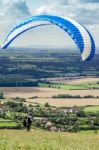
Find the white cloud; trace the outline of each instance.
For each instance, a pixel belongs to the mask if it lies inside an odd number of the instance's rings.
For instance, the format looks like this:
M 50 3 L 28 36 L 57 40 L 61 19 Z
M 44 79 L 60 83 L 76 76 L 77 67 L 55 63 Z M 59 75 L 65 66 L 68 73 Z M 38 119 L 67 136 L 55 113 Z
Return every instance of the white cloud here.
M 1 41 L 0 45 L 1 44 L 4 38 L 9 31 L 10 30 L 12 29 L 9 29 L 15 25 L 15 24 L 21 20 L 22 20 L 30 16 L 31 15 L 29 11 L 29 8 L 28 8 L 25 0 L 2 0 L 4 1 L 0 1 L 0 40 L 1 38 L 0 43 Z
M 99 0 L 58 0 L 58 2 L 64 5 L 70 4 L 74 5 L 72 4 L 85 3 L 99 3 Z
M 58 15 L 68 17 L 70 17 L 77 20 L 77 21 L 81 21 L 82 23 L 89 24 L 93 24 L 93 20 L 95 24 L 99 23 L 98 19 L 99 17 L 99 3 L 96 3 L 91 0 L 91 3 L 86 3 L 88 4 L 82 3 L 84 2 L 82 0 L 57 0 L 59 1 L 54 1 L 54 3 L 49 4 L 45 4 L 34 10 L 33 11 L 32 13 L 35 14 L 47 14 Z M 85 3 L 86 2 L 88 2 L 88 0 L 84 0 Z
M 79 0 L 59 0 L 59 4 L 60 2 L 62 5 L 66 5 L 73 4 L 71 5 L 76 4 L 77 4 L 81 1 Z
M 25 1 L 23 0 L 18 1 L 20 0 L 4 0 L 0 2 L 0 17 L 2 17 L 2 21 L 5 20 L 12 20 L 12 18 L 15 20 L 21 18 L 19 19 L 25 18 L 30 15 L 30 13 Z
M 64 16 L 70 17 L 79 21 L 83 23 L 93 24 L 93 19 L 94 21 L 94 23 L 98 23 L 99 13 L 99 5 L 98 0 L 55 0 L 54 2 L 50 2 L 48 1 L 37 8 L 35 9 L 34 7 L 31 13 L 29 11 L 29 7 L 27 5 L 26 0 L 2 0 L 4 1 L 0 1 L 0 16 L 1 22 L 5 21 L 7 24 L 7 20 L 8 21 L 14 22 L 14 24 L 19 21 L 32 15 L 41 14 L 48 14 Z M 87 4 L 84 3 L 86 2 Z
M 36 15 L 37 14 L 50 14 L 55 15 L 66 16 L 70 17 L 75 16 L 74 12 L 73 14 L 74 10 L 73 8 L 72 11 L 73 12 L 68 13 L 68 10 L 69 12 L 71 7 L 69 6 L 65 6 L 59 5 L 55 3 L 54 4 L 48 5 L 43 5 L 38 8 L 32 12 L 32 13 Z

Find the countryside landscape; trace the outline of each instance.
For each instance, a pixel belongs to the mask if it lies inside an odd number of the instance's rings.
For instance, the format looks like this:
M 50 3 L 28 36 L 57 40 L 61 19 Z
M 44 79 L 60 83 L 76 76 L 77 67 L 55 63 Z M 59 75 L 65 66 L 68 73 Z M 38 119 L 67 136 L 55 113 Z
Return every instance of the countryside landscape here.
M 47 0 L 1 0 L 0 3 L 0 150 L 99 150 L 99 0 L 53 0 L 55 1 Z
M 18 150 L 59 150 L 99 150 L 99 84 L 99 55 L 98 51 L 93 60 L 89 62 L 88 61 L 82 62 L 80 56 L 79 52 L 72 49 L 54 49 L 50 48 L 46 49 L 28 48 L 8 48 L 10 49 L 0 51 L 0 150 L 9 150 L 13 149 Z M 33 113 L 33 121 L 31 131 L 27 132 L 23 125 L 23 118 L 29 113 Z

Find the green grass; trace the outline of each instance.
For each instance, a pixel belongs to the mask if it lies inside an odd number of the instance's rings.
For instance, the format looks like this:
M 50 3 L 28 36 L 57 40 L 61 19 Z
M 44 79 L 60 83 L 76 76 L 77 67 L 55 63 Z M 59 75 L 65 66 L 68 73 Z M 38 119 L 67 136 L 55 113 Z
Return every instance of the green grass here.
M 39 83 L 39 86 L 42 87 L 47 87 L 51 86 L 51 88 L 59 88 L 65 90 L 80 90 L 89 89 L 89 87 L 85 87 L 82 85 L 74 85 L 64 84 L 66 85 L 58 84 L 49 84 L 43 83 Z
M 87 105 L 84 109 L 84 110 L 86 113 L 91 112 L 95 113 L 99 112 L 99 106 L 88 106 L 87 108 Z
M 11 122 L 11 120 L 0 118 L 0 122 Z
M 89 83 L 79 84 L 73 84 L 75 85 L 71 84 L 53 84 L 49 83 L 51 84 L 45 83 L 39 83 L 38 85 L 41 87 L 49 87 L 50 86 L 52 88 L 59 88 L 65 90 L 84 90 L 95 89 L 99 89 L 99 84 L 98 84 L 94 82 L 93 83 Z
M 37 130 L 33 130 L 30 132 L 26 132 L 24 129 L 23 131 L 19 130 L 0 130 L 0 150 L 99 150 L 99 135 L 92 132 L 87 132 L 89 133 L 84 132 L 78 133 L 58 133 L 46 132 Z
M 4 121 L 0 121 L 0 127 L 15 127 L 17 124 L 15 122 L 9 121 L 10 122 Z
M 10 129 L 12 128 L 15 129 L 19 126 L 19 123 L 17 123 L 14 121 L 0 118 L 0 129 L 5 129 L 3 128 Z
M 99 89 L 99 84 L 94 83 L 92 84 L 86 84 L 85 86 L 89 88 L 92 88 Z

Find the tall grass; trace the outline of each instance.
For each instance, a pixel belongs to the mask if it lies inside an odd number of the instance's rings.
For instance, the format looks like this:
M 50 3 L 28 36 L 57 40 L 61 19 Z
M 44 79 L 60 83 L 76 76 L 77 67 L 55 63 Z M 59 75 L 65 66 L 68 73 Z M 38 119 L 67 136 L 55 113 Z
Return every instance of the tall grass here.
M 27 132 L 23 130 L 24 131 L 18 130 L 0 130 L 0 150 L 99 150 L 99 135 L 94 133 L 55 133 L 42 131 L 36 130 L 32 130 L 31 132 Z

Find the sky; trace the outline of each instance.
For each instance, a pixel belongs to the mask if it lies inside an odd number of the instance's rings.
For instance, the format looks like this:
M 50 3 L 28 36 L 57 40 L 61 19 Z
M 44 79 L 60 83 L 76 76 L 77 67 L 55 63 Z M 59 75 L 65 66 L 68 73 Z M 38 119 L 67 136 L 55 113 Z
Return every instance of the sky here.
M 0 1 L 0 45 L 1 45 L 6 36 L 6 35 L 15 25 L 21 21 L 34 15 L 43 14 L 60 15 L 58 16 L 68 17 L 73 19 L 79 22 L 89 29 L 89 30 L 92 34 L 95 40 L 96 46 L 97 47 L 99 47 L 99 38 L 98 40 L 99 34 L 99 0 L 2 0 L 4 1 Z M 37 28 L 33 30 L 27 32 L 16 39 L 11 45 L 12 46 L 20 46 L 20 47 L 40 45 L 61 46 L 59 47 L 71 46 L 75 46 L 73 42 L 69 36 L 63 31 L 58 28 L 59 27 L 53 26 L 50 27 L 46 26 L 48 27 Z

